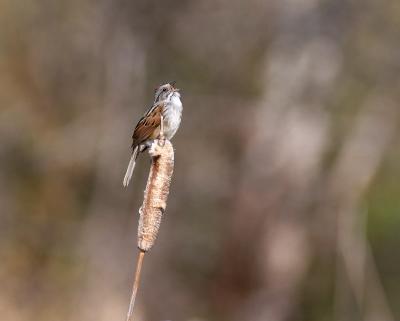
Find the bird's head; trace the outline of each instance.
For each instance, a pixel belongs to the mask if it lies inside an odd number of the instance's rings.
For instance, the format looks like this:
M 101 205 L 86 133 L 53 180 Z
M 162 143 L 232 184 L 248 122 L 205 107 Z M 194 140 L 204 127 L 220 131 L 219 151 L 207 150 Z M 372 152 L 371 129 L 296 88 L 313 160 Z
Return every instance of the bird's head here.
M 178 95 L 180 98 L 179 89 L 175 88 L 175 80 L 174 82 L 168 83 L 161 85 L 155 89 L 155 98 L 154 103 L 160 102 L 161 101 L 168 100 L 174 95 Z

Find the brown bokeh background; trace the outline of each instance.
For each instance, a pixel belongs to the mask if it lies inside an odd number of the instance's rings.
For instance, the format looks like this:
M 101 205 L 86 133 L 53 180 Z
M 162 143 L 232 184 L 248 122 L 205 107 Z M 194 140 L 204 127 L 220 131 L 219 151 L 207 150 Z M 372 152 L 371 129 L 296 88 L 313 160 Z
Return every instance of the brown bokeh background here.
M 400 138 L 399 126 L 400 106 L 400 6 L 398 0 L 334 1 L 310 0 L 128 1 L 124 0 L 20 1 L 2 0 L 0 6 L 0 317 L 2 321 L 105 320 L 125 320 L 137 252 L 136 237 L 138 213 L 149 167 L 147 154 L 140 161 L 128 190 L 121 185 L 130 154 L 130 136 L 135 123 L 152 102 L 153 88 L 163 82 L 175 80 L 182 91 L 184 108 L 183 124 L 173 141 L 176 151 L 175 171 L 167 211 L 157 243 L 145 259 L 143 277 L 135 313 L 137 320 L 239 321 L 309 321 L 400 320 Z

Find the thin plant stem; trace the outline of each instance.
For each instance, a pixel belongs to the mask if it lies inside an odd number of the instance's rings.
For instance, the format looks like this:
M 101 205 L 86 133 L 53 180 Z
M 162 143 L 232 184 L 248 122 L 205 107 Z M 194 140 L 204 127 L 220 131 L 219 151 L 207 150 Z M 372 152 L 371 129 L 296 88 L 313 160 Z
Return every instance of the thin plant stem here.
M 145 252 L 141 250 L 139 252 L 136 268 L 135 276 L 133 285 L 131 298 L 127 315 L 127 321 L 132 321 L 133 319 L 133 310 L 139 285 L 140 281 L 140 276 Z

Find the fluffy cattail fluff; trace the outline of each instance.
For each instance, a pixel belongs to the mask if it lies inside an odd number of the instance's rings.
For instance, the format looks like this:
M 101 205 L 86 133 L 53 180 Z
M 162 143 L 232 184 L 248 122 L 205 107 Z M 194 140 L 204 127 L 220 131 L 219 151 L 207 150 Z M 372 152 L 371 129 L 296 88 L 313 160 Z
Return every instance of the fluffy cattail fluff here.
M 143 262 L 144 254 L 152 248 L 156 239 L 161 222 L 162 217 L 166 207 L 170 184 L 173 172 L 174 164 L 174 154 L 173 147 L 169 140 L 163 138 L 153 142 L 148 152 L 152 157 L 152 162 L 144 195 L 143 203 L 139 211 L 140 215 L 138 229 L 138 247 L 140 251 L 138 258 L 133 288 L 127 316 L 128 321 L 132 320 L 133 310 L 134 305 L 139 283 L 141 267 Z
M 166 208 L 166 207 L 170 184 L 173 172 L 174 162 L 174 154 L 173 147 L 169 140 L 153 142 L 149 152 L 152 157 L 152 162 L 146 188 L 144 194 L 144 198 L 143 203 L 139 211 L 140 216 L 138 230 L 138 248 L 145 252 L 151 249 L 156 239 L 163 214 Z

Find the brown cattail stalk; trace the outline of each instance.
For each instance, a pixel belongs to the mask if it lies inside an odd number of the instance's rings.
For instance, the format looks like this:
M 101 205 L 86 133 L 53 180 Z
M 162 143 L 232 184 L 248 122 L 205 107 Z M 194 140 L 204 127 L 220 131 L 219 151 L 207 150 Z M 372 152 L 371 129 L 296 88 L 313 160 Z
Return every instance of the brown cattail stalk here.
M 142 265 L 145 252 L 141 250 L 140 251 L 138 257 L 134 281 L 131 298 L 127 315 L 127 320 L 130 321 L 133 314 L 133 309 L 135 302 L 136 296 L 138 289 L 140 278 Z
M 161 138 L 152 144 L 149 153 L 152 157 L 152 162 L 146 188 L 144 194 L 143 204 L 139 210 L 140 215 L 138 229 L 138 242 L 139 254 L 136 269 L 134 282 L 127 317 L 127 321 L 132 321 L 133 309 L 139 284 L 141 269 L 145 252 L 149 251 L 153 246 L 157 236 L 163 214 L 165 212 L 171 179 L 172 178 L 174 163 L 174 154 L 173 147 L 169 140 Z

